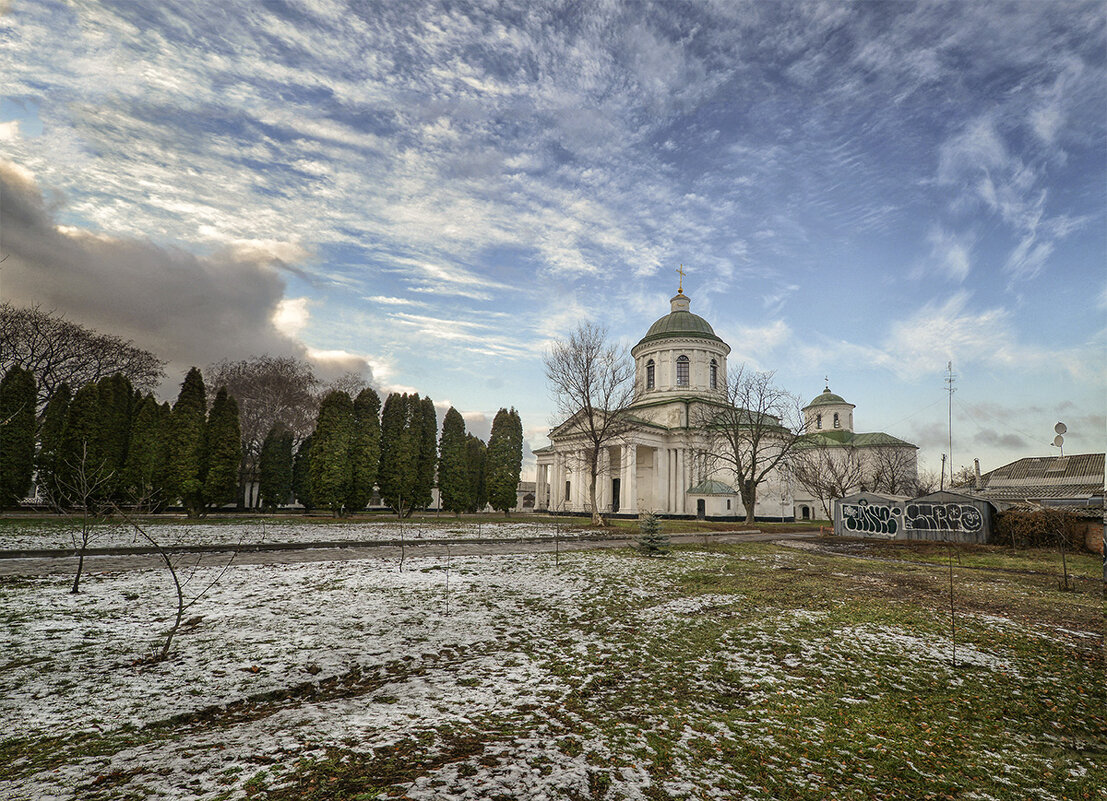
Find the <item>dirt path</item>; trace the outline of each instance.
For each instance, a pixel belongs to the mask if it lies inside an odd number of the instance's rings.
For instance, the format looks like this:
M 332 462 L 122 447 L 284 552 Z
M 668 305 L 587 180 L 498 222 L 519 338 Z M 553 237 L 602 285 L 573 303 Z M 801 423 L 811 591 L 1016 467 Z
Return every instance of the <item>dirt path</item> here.
M 310 562 L 364 559 L 400 559 L 401 547 L 386 541 L 380 544 L 359 544 L 342 547 L 310 547 L 239 551 L 234 558 L 235 564 L 290 564 Z M 448 548 L 450 555 L 488 555 L 518 553 L 555 552 L 555 543 L 551 537 L 539 541 L 531 540 L 469 541 L 447 543 L 440 541 L 414 541 L 405 545 L 405 557 L 445 556 Z M 747 531 L 749 532 L 680 534 L 669 535 L 674 544 L 706 543 L 711 544 L 810 539 L 818 536 L 818 531 L 778 533 Z M 9 558 L 0 560 L 0 576 L 29 576 L 74 573 L 78 559 L 73 556 L 62 557 Z M 112 572 L 158 568 L 164 564 L 157 554 L 113 554 L 86 556 L 84 570 L 88 573 Z M 586 550 L 600 548 L 621 548 L 633 545 L 634 537 L 611 537 L 562 540 L 556 546 L 562 552 Z M 232 549 L 219 551 L 206 548 L 201 552 L 180 553 L 182 559 L 201 559 L 201 564 L 220 565 L 226 563 Z

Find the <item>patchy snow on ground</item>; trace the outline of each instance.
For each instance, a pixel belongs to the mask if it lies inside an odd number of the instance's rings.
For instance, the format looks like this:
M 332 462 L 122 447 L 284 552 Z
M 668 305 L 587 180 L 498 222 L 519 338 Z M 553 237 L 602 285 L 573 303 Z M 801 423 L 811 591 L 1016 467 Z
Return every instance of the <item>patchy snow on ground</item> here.
M 576 531 L 542 522 L 520 520 L 493 522 L 454 521 L 447 516 L 439 522 L 400 522 L 393 520 L 354 522 L 295 521 L 258 519 L 239 523 L 203 523 L 141 521 L 142 528 L 161 546 L 193 545 L 235 545 L 251 543 L 372 542 L 404 539 L 409 541 L 455 539 L 477 540 L 542 538 L 549 539 L 576 535 Z M 65 522 L 50 519 L 39 524 L 29 524 L 0 531 L 0 550 L 73 549 L 79 544 L 80 521 Z M 148 542 L 131 527 L 123 523 L 114 522 L 96 525 L 87 545 L 94 548 L 148 546 Z
M 732 556 L 729 565 L 715 552 L 678 551 L 662 560 L 617 553 L 576 553 L 557 562 L 550 553 L 452 557 L 382 559 L 267 565 L 232 565 L 221 576 L 221 555 L 182 556 L 178 563 L 190 597 L 220 578 L 187 612 L 168 661 L 149 662 L 175 611 L 173 585 L 165 569 L 89 575 L 75 596 L 65 576 L 0 581 L 0 730 L 27 741 L 26 753 L 5 767 L 20 778 L 0 780 L 0 798 L 68 799 L 96 796 L 115 781 L 120 794 L 153 799 L 246 797 L 263 787 L 278 788 L 313 759 L 338 774 L 343 759 L 396 761 L 399 773 L 392 797 L 462 801 L 500 797 L 646 799 L 661 791 L 674 798 L 768 797 L 757 772 L 767 765 L 797 795 L 852 798 L 874 778 L 878 738 L 811 759 L 795 750 L 797 725 L 810 739 L 832 738 L 834 725 L 810 711 L 827 702 L 861 715 L 884 694 L 916 693 L 934 673 L 956 677 L 945 638 L 934 629 L 835 619 L 834 606 L 782 609 L 755 589 L 690 593 L 681 578 L 761 575 L 797 564 L 798 553 Z M 1023 676 L 1010 653 L 959 642 L 957 663 L 1016 683 Z M 1014 743 L 993 760 L 1005 769 L 1025 761 L 1025 744 Z M 1027 762 L 1010 781 L 1020 789 L 1040 765 Z M 735 760 L 750 753 L 759 761 L 744 768 Z M 913 771 L 925 758 L 907 753 Z

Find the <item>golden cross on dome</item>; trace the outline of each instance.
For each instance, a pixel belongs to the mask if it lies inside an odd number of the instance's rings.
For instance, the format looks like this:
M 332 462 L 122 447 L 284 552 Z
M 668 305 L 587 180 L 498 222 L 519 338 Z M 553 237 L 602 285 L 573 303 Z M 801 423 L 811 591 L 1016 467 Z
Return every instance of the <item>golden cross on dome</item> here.
M 683 290 L 682 289 L 682 284 L 683 278 L 686 273 L 683 269 L 683 265 L 681 264 L 678 272 L 680 276 L 680 280 L 678 290 L 678 294 L 682 294 Z

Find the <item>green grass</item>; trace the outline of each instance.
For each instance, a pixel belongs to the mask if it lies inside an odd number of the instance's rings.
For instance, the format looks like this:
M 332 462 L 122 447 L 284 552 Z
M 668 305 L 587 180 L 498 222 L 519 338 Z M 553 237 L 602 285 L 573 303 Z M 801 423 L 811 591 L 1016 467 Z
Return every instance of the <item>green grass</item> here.
M 988 568 L 1013 571 L 1022 570 L 1060 574 L 1062 570 L 1062 558 L 1058 549 L 1028 548 L 1015 549 L 1007 546 L 989 545 L 959 545 L 951 550 L 945 543 L 925 541 L 885 541 L 861 539 L 828 538 L 819 543 L 832 549 L 839 548 L 852 554 L 874 556 L 945 565 L 952 555 L 955 566 Z M 1070 574 L 1090 578 L 1102 575 L 1102 556 L 1081 551 L 1068 551 L 1065 556 Z
M 537 597 L 525 599 L 529 615 L 546 618 L 548 637 L 522 639 L 508 635 L 487 645 L 502 665 L 524 660 L 541 666 L 553 680 L 540 702 L 471 715 L 464 723 L 432 725 L 387 745 L 368 749 L 355 740 L 306 749 L 296 758 L 225 774 L 251 798 L 351 801 L 400 797 L 418 780 L 465 784 L 521 765 L 541 777 L 570 762 L 584 772 L 584 786 L 555 793 L 568 799 L 613 799 L 625 775 L 634 774 L 645 798 L 704 797 L 710 790 L 756 799 L 1102 798 L 1107 781 L 1107 720 L 1102 642 L 1065 632 L 1103 632 L 1101 584 L 1081 577 L 1069 593 L 1027 564 L 1049 570 L 1048 555 L 960 547 L 961 564 L 953 569 L 957 649 L 950 637 L 949 575 L 943 552 L 879 542 L 858 552 L 905 561 L 883 561 L 751 543 L 725 546 L 677 546 L 673 557 L 647 560 L 630 551 L 562 555 L 562 572 L 588 578 L 595 589 L 576 610 Z M 49 768 L 90 755 L 112 753 L 141 741 L 187 737 L 191 730 L 217 731 L 305 702 L 364 696 L 366 703 L 404 704 L 404 698 L 379 693 L 385 681 L 398 683 L 423 669 L 417 659 L 372 675 L 354 673 L 316 691 L 314 684 L 214 711 L 101 737 L 7 741 L 0 745 L 0 762 Z M 142 776 L 119 774 L 82 786 L 89 793 L 129 792 L 141 787 Z M 556 752 L 515 750 L 515 743 L 538 732 Z M 461 671 L 457 686 L 481 687 L 482 679 Z

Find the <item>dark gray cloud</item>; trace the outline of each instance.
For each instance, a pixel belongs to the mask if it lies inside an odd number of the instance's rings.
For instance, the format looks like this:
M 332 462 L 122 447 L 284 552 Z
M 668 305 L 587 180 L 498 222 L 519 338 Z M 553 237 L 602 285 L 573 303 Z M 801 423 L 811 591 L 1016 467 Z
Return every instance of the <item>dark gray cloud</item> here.
M 272 320 L 285 292 L 280 260 L 261 247 L 201 255 L 137 239 L 110 237 L 57 225 L 55 215 L 61 199 L 50 205 L 30 172 L 0 160 L 0 248 L 5 258 L 2 277 L 4 299 L 18 305 L 39 305 L 90 327 L 126 337 L 169 361 L 169 384 L 179 380 L 177 372 L 189 365 L 204 365 L 226 358 L 234 359 L 262 353 L 307 357 L 306 346 L 278 330 Z M 360 358 L 338 356 L 318 362 L 322 375 L 355 370 L 370 376 L 366 363 Z
M 1011 449 L 1025 448 L 1028 444 L 1024 438 L 1018 434 L 1010 432 L 1002 433 L 990 428 L 986 428 L 978 431 L 973 438 L 973 444 L 984 447 L 1013 448 Z

